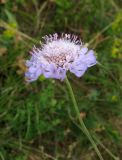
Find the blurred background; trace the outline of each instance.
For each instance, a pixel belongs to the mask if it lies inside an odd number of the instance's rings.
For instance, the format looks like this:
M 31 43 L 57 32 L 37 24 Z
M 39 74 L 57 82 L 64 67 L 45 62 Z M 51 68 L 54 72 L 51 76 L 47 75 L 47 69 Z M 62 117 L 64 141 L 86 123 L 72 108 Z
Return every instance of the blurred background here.
M 99 64 L 89 69 L 83 77 L 78 78 L 71 74 L 68 75 L 76 97 L 82 117 L 87 127 L 93 136 L 100 140 L 112 153 L 121 158 L 122 156 L 122 70 L 122 0 L 30 0 L 0 0 L 0 86 L 1 90 L 0 95 L 0 160 L 99 160 L 92 146 L 86 137 L 76 125 L 77 119 L 73 109 L 71 100 L 69 97 L 65 82 L 56 81 L 52 79 L 45 79 L 44 77 L 40 77 L 37 81 L 29 84 L 25 82 L 24 73 L 26 71 L 25 60 L 29 58 L 29 52 L 34 45 L 38 46 L 42 36 L 54 33 L 59 33 L 63 32 L 77 34 L 85 43 L 89 43 L 89 47 L 95 50 Z M 105 160 L 113 160 L 97 140 L 96 142 Z

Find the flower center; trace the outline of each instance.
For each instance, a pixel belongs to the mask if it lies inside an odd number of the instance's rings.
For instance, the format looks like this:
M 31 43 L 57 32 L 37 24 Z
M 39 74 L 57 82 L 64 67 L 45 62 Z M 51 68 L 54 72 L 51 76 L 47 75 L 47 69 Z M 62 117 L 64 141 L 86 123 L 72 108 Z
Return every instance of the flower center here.
M 57 67 L 63 67 L 64 63 L 65 65 L 66 59 L 66 55 L 65 54 L 61 54 L 57 56 L 55 55 L 49 56 L 45 56 L 45 58 L 49 63 L 53 63 L 56 64 Z

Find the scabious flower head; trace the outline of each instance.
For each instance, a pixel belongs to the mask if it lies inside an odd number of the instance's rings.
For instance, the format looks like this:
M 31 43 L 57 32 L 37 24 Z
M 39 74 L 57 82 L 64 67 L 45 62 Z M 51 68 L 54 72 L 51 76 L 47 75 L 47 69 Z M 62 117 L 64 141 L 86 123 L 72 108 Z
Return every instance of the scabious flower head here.
M 45 41 L 41 46 L 40 48 L 36 48 L 35 46 L 31 52 L 31 59 L 26 61 L 26 65 L 28 68 L 27 72 L 25 74 L 27 81 L 33 81 L 37 80 L 40 75 L 44 75 L 44 77 L 49 78 L 53 78 L 57 79 L 64 80 L 66 76 L 66 72 L 69 71 L 76 75 L 77 77 L 81 77 L 85 72 L 88 68 L 96 64 L 97 63 L 95 55 L 93 50 L 90 50 L 82 44 L 81 40 L 79 40 L 77 36 L 69 34 L 62 34 L 60 37 L 56 32 L 55 34 L 43 37 Z

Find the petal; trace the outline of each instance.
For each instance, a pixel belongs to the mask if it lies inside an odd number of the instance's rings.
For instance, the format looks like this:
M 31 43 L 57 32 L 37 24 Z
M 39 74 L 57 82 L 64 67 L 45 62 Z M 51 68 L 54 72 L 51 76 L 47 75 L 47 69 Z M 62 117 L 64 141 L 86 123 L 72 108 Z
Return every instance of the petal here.
M 37 80 L 37 78 L 33 78 L 35 79 L 27 79 L 26 82 L 32 82 Z
M 85 60 L 88 67 L 90 67 L 96 64 L 97 63 L 96 58 L 94 54 L 94 52 L 95 51 L 91 50 L 86 54 L 86 56 Z
M 43 71 L 43 73 L 46 78 L 52 78 L 59 79 L 63 80 L 66 76 L 66 70 L 60 67 L 58 68 L 54 65 L 56 64 L 49 64 L 48 67 L 47 65 Z
M 44 68 L 43 69 L 43 73 L 46 78 L 54 78 L 54 75 L 56 75 L 56 66 L 53 64 L 49 64 Z
M 31 73 L 34 73 L 37 69 L 37 68 L 32 66 L 33 67 L 31 67 L 27 70 Z
M 29 67 L 31 66 L 32 62 L 31 63 L 28 59 L 25 63 L 26 66 Z
M 25 76 L 27 79 L 26 80 L 27 82 L 31 82 L 37 80 L 38 77 L 35 77 L 34 74 L 30 73 L 31 72 L 27 72 L 26 71 Z
M 32 67 L 31 66 L 25 74 L 25 76 L 28 80 L 26 81 L 32 81 L 37 80 L 37 79 L 42 73 L 42 72 L 41 68 Z
M 88 49 L 87 47 L 83 47 L 82 49 L 81 47 L 81 53 L 83 54 L 87 53 Z
M 80 77 L 84 74 L 86 70 L 79 70 L 81 71 L 76 70 L 74 74 L 78 77 Z
M 39 64 L 31 64 L 31 65 L 28 70 L 30 73 L 33 73 L 37 71 L 38 70 L 42 70 L 42 66 L 40 62 Z
M 70 72 L 74 73 L 77 77 L 81 77 L 85 72 L 87 69 L 87 67 L 85 63 L 79 63 L 78 65 L 76 64 L 72 64 L 70 67 Z
M 57 80 L 58 79 L 64 80 L 66 76 L 66 70 L 62 68 L 58 68 L 57 72 L 58 72 Z
M 36 73 L 35 71 L 35 75 L 37 78 L 42 74 L 42 70 L 41 69 L 37 69 Z
M 27 71 L 26 73 L 25 71 L 25 77 L 29 78 L 29 79 L 33 78 L 33 74 Z

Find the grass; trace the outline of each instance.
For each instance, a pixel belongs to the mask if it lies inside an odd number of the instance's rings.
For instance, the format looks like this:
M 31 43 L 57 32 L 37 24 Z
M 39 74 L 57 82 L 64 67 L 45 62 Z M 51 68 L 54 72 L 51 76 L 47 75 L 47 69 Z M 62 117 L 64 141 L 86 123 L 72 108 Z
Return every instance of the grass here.
M 122 74 L 121 70 L 122 66 L 122 34 L 122 3 L 118 0 L 107 0 L 107 4 L 105 0 L 98 1 L 96 0 L 78 0 L 77 3 L 73 0 L 52 0 L 40 1 L 34 0 L 30 1 L 26 0 L 16 0 L 13 2 L 8 0 L 0 2 L 0 82 L 1 93 L 0 94 L 0 160 L 71 160 L 75 159 L 80 160 L 96 160 L 98 159 L 91 144 L 81 131 L 73 121 L 77 122 L 72 105 L 72 103 L 68 96 L 68 92 L 65 83 L 51 79 L 45 79 L 44 77 L 40 77 L 37 81 L 30 84 L 25 83 L 24 74 L 26 69 L 24 64 L 29 55 L 28 53 L 35 44 L 38 46 L 42 36 L 56 32 L 60 33 L 63 32 L 74 33 L 78 35 L 84 42 L 88 43 L 89 47 L 95 49 L 99 64 L 94 67 L 89 69 L 85 75 L 79 79 L 71 74 L 68 75 L 76 97 L 81 114 L 83 117 L 87 127 L 93 135 L 98 137 L 109 150 L 121 159 L 122 155 L 121 151 L 122 149 L 121 143 L 122 139 L 122 102 L 121 98 L 122 92 Z M 105 160 L 113 160 L 98 142 L 97 144 Z

